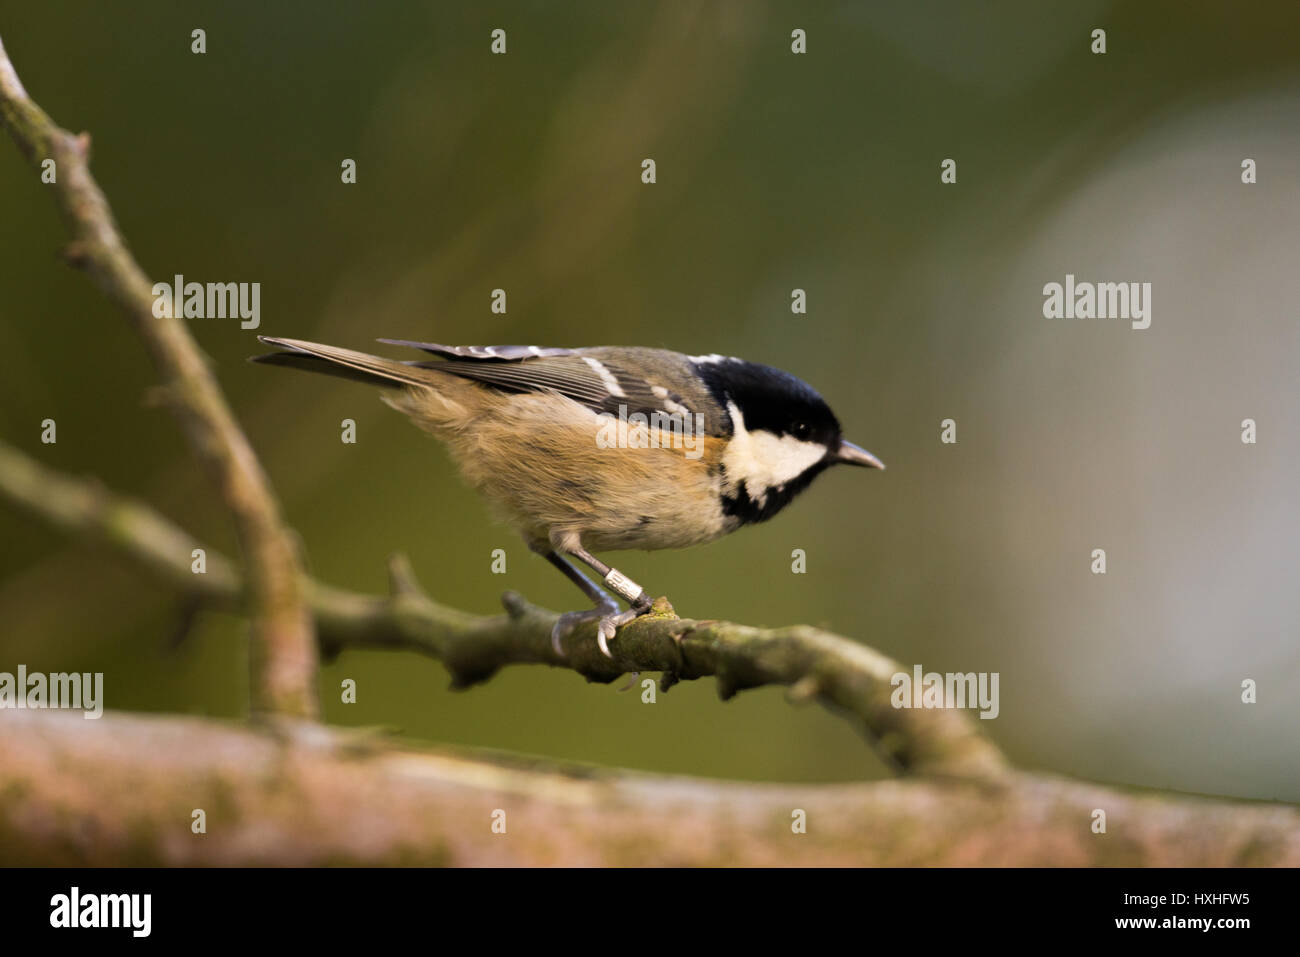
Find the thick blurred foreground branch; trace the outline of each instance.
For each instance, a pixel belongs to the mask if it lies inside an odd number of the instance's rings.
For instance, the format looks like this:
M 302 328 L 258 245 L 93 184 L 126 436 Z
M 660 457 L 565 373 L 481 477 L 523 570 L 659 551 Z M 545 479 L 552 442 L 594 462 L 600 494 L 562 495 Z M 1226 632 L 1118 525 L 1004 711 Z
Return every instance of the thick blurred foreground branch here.
M 679 619 L 662 599 L 653 613 L 623 628 L 611 645 L 613 660 L 601 655 L 590 624 L 568 637 L 563 659 L 554 653 L 549 636 L 556 614 L 530 605 L 512 592 L 505 596 L 506 614 L 481 617 L 441 605 L 419 590 L 404 560 L 391 565 L 392 595 L 371 597 L 303 579 L 324 654 L 332 656 L 347 648 L 410 650 L 441 660 L 461 688 L 486 680 L 504 665 L 543 664 L 573 669 L 593 681 L 609 682 L 630 671 L 663 671 L 665 688 L 677 680 L 715 676 L 723 699 L 749 687 L 786 684 L 794 701 L 817 700 L 854 720 L 883 755 L 900 769 L 960 777 L 993 778 L 1006 771 L 1002 754 L 964 714 L 950 710 L 897 709 L 891 704 L 892 676 L 904 669 L 888 658 L 849 639 L 806 626 L 764 629 L 726 622 Z M 190 570 L 194 538 L 143 504 L 111 494 L 95 481 L 68 478 L 0 442 L 0 494 L 70 533 L 95 536 L 126 552 L 192 600 L 220 610 L 241 611 L 244 599 L 240 572 L 228 559 L 209 551 L 205 575 Z
M 1300 864 L 1300 808 L 1115 790 L 1043 775 L 1011 772 L 994 784 L 916 777 L 847 785 L 756 785 L 565 767 L 445 751 L 417 750 L 303 723 L 273 731 L 192 718 L 110 713 L 88 722 L 78 712 L 6 712 L 0 752 L 0 857 L 10 864 L 171 865 L 974 865 L 1295 866 Z M 1090 830 L 1097 810 L 1106 813 L 1106 834 Z M 193 833 L 194 811 L 203 810 L 206 833 Z M 792 831 L 798 809 L 806 814 L 806 834 Z

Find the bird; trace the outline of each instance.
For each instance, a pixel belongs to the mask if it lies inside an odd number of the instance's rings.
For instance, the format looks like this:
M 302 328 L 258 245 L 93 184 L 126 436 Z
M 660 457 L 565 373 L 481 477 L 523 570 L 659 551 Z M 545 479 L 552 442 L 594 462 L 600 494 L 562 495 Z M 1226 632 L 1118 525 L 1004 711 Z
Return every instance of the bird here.
M 713 541 L 742 527 L 770 520 L 830 466 L 841 464 L 884 470 L 880 458 L 844 438 L 839 421 L 825 400 L 809 384 L 777 368 L 721 354 L 691 355 L 649 347 L 453 346 L 399 339 L 376 340 L 436 357 L 400 360 L 298 339 L 257 336 L 278 351 L 251 357 L 254 362 L 325 373 L 386 388 L 384 401 L 446 444 L 463 477 L 486 498 L 499 517 L 520 532 L 528 548 L 557 568 L 593 603 L 591 608 L 560 614 L 550 636 L 556 656 L 565 657 L 564 641 L 579 625 L 595 621 L 599 651 L 612 658 L 609 643 L 621 627 L 652 609 L 648 590 L 595 555 L 601 551 L 679 549 Z M 599 576 L 599 585 L 574 565 L 575 559 Z M 624 612 L 602 584 L 629 604 Z

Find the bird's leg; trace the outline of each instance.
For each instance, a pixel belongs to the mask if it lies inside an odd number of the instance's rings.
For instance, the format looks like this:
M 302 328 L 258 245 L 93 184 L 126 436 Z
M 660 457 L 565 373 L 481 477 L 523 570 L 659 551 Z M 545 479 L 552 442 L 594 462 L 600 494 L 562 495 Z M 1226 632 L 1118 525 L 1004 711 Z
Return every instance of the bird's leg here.
M 614 637 L 617 629 L 650 611 L 652 602 L 643 588 L 619 571 L 604 563 L 581 547 L 579 543 L 572 543 L 564 549 L 586 564 L 602 577 L 604 584 L 626 600 L 631 607 L 626 611 L 620 612 L 615 611 L 600 618 L 597 635 L 601 651 L 608 657 L 612 657 L 608 647 L 608 640 Z
M 551 638 L 553 648 L 557 655 L 564 656 L 562 640 L 578 625 L 588 621 L 601 620 L 618 612 L 618 605 L 613 599 L 556 551 L 552 548 L 530 544 L 531 549 L 541 555 L 562 572 L 591 599 L 595 607 L 587 610 L 563 613 L 553 627 Z

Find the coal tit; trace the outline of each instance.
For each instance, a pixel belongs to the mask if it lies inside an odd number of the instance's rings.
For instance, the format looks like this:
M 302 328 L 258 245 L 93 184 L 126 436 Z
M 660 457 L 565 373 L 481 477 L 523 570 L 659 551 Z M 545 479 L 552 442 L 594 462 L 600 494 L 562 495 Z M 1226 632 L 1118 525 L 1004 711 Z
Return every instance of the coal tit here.
M 548 348 L 533 346 L 454 346 L 386 339 L 380 342 L 413 348 L 441 358 L 401 361 L 307 341 L 259 336 L 260 341 L 284 350 L 256 357 L 254 361 L 324 372 L 397 390 L 384 400 L 446 443 L 465 478 L 522 534 L 529 548 L 558 568 L 592 600 L 594 608 L 562 614 L 551 633 L 556 653 L 563 655 L 562 639 L 580 623 L 596 620 L 598 642 L 603 653 L 619 627 L 650 610 L 651 600 L 642 587 L 595 556 L 593 550 L 679 548 L 712 541 L 742 526 L 770 519 L 831 464 L 885 468 L 874 455 L 843 439 L 838 420 L 820 395 L 797 377 L 768 366 L 719 355 L 689 356 L 661 349 L 632 347 Z M 631 607 L 626 611 L 570 562 L 573 557 L 589 567 Z

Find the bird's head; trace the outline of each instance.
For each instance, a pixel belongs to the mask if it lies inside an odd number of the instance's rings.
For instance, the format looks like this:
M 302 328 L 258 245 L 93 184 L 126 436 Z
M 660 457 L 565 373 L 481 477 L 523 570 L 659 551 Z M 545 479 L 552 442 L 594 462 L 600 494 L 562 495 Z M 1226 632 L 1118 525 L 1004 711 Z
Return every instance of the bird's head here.
M 844 438 L 840 423 L 824 399 L 806 383 L 791 374 L 769 366 L 730 358 L 711 356 L 694 358 L 698 370 L 715 398 L 729 413 L 732 433 L 722 463 L 724 508 L 745 523 L 762 521 L 773 516 L 828 467 L 838 464 L 884 469 L 884 464 L 874 455 Z

